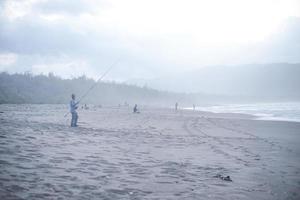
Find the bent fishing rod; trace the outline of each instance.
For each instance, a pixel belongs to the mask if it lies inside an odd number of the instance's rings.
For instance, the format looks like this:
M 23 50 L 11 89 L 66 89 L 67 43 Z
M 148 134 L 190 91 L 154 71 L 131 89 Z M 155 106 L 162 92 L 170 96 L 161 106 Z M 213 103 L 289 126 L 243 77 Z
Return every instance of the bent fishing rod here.
M 104 72 L 106 73 L 103 73 L 101 77 L 99 77 L 97 81 L 81 96 L 78 101 L 77 103 L 78 105 L 80 101 L 87 96 L 90 91 L 98 84 L 98 82 L 102 80 L 111 70 L 120 60 L 120 58 L 118 59 L 113 63 L 109 66 L 109 68 Z M 63 116 L 65 117 L 70 113 L 68 112 Z

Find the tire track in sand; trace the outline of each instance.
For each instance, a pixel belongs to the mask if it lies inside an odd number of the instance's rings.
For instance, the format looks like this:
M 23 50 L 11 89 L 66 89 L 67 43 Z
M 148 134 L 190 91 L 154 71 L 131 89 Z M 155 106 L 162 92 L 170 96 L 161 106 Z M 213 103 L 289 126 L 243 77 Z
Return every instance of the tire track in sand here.
M 196 117 L 198 118 L 188 118 L 188 119 L 184 121 L 183 128 L 189 135 L 195 137 L 195 135 L 199 137 L 199 133 L 201 134 L 200 139 L 205 140 L 204 144 L 208 145 L 211 150 L 215 153 L 225 157 L 227 159 L 231 159 L 236 161 L 241 162 L 246 166 L 249 166 L 250 162 L 245 160 L 242 158 L 238 156 L 229 153 L 224 150 L 224 149 L 231 148 L 233 152 L 234 151 L 239 150 L 239 152 L 246 156 L 246 157 L 250 155 L 255 160 L 259 160 L 260 156 L 249 151 L 247 148 L 243 147 L 237 147 L 230 143 L 224 141 L 219 137 L 209 135 L 199 128 L 200 121 L 207 118 L 200 117 L 202 118 Z M 212 124 L 210 125 L 212 125 L 216 127 L 216 125 Z

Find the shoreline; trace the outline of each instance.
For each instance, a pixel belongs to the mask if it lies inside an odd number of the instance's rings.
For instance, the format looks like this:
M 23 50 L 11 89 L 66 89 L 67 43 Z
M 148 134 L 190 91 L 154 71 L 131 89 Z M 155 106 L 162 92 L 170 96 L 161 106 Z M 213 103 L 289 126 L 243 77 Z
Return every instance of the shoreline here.
M 300 123 L 300 120 L 294 120 L 289 118 L 273 117 L 267 114 L 254 114 L 243 112 L 226 112 L 228 111 L 220 112 L 210 111 L 204 110 L 200 110 L 198 109 L 194 110 L 189 107 L 185 107 L 187 108 L 180 108 L 176 111 L 178 112 L 183 111 L 197 112 L 218 118 L 218 117 L 223 118 L 232 118 L 237 119 L 265 121 L 283 122 L 287 122 Z M 34 106 L 38 106 L 42 107 L 47 106 L 52 106 L 60 108 L 65 108 L 65 112 L 68 112 L 69 106 L 68 104 L 8 104 L 4 103 L 6 104 L 0 104 L 0 108 L 1 110 L 1 106 L 14 106 L 12 107 L 21 106 L 26 106 L 29 110 L 29 107 Z M 91 108 L 90 107 L 91 110 L 102 109 L 121 109 L 128 108 L 129 112 L 131 110 L 131 106 L 120 106 L 120 107 L 116 105 L 102 106 L 99 107 L 99 105 L 88 104 Z M 153 109 L 164 110 L 172 111 L 177 112 L 172 108 L 170 107 L 160 107 L 148 105 L 142 105 L 138 107 L 149 110 Z M 2 111 L 0 110 L 0 112 L 4 112 Z M 83 109 L 78 109 L 81 110 Z
M 203 111 L 212 112 L 217 114 L 224 113 L 229 113 L 246 114 L 254 116 L 255 120 L 277 121 L 281 121 L 300 122 L 300 102 L 275 102 L 271 103 L 262 103 L 240 104 L 225 104 L 205 106 L 199 106 L 195 109 L 199 111 Z M 187 110 L 192 110 L 194 109 L 188 106 Z
M 210 111 L 198 110 L 194 110 L 191 108 L 180 108 L 176 111 L 178 112 L 185 111 L 195 112 L 216 118 L 228 118 L 246 120 L 264 121 L 283 122 L 300 123 L 300 121 L 298 120 L 289 119 L 277 117 L 267 117 L 263 114 L 253 114 L 241 112 L 218 112 Z M 24 106 L 28 109 L 32 106 L 38 106 L 42 107 L 47 106 L 52 106 L 60 108 L 60 109 L 65 108 L 65 112 L 68 112 L 68 108 L 69 109 L 67 104 L 0 104 L 0 114 L 5 112 L 1 110 L 1 107 L 6 106 L 10 106 L 14 107 L 19 106 Z M 91 110 L 102 109 L 117 109 L 115 110 L 121 109 L 128 108 L 130 114 L 131 107 L 129 106 L 122 106 L 120 107 L 116 105 L 117 106 L 101 106 L 89 104 L 92 107 Z M 161 107 L 145 105 L 143 105 L 139 107 L 141 107 L 144 109 L 153 109 L 173 111 L 176 112 L 173 108 L 167 107 Z M 78 109 L 81 110 L 83 109 Z

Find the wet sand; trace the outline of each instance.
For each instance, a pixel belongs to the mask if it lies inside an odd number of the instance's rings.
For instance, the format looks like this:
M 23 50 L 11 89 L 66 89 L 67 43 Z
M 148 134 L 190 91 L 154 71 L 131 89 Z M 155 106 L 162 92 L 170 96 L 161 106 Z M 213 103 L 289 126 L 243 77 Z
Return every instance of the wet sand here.
M 146 199 L 281 199 L 300 199 L 300 123 L 293 122 L 265 121 L 253 120 L 251 116 L 235 114 L 216 114 L 200 112 L 165 109 L 143 108 L 140 114 L 133 114 L 131 108 L 101 108 L 86 110 L 79 110 L 79 127 L 73 128 L 69 127 L 70 117 L 64 118 L 67 106 L 57 105 L 0 105 L 0 199 Z M 232 182 L 219 179 L 218 175 L 231 176 Z

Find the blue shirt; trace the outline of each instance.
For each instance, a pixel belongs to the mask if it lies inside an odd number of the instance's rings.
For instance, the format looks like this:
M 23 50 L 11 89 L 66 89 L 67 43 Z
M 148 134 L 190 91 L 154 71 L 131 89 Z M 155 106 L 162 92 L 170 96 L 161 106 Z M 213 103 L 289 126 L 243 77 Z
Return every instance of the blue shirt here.
M 71 113 L 76 112 L 77 107 L 78 108 L 77 104 L 80 103 L 75 101 L 76 100 L 71 100 L 70 103 L 70 111 Z

